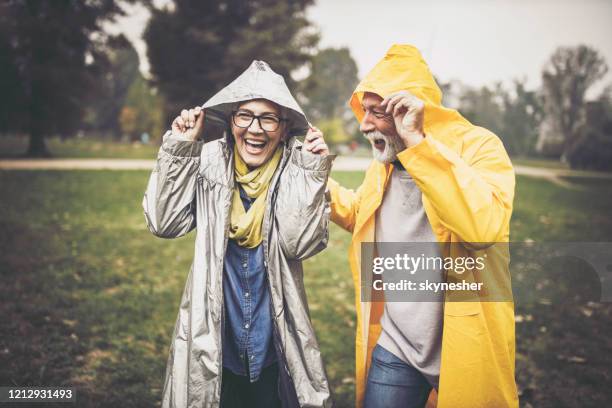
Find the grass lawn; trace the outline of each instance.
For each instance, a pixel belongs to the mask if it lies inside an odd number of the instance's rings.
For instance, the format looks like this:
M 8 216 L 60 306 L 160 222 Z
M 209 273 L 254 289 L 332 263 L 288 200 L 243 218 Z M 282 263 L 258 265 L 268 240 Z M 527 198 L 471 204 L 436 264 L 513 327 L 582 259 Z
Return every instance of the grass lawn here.
M 78 407 L 150 407 L 159 405 L 167 352 L 182 290 L 192 258 L 194 235 L 171 241 L 155 238 L 146 230 L 140 204 L 148 176 L 147 172 L 131 171 L 13 171 L 0 173 L 0 184 L 4 193 L 0 205 L 0 317 L 0 385 L 60 385 L 77 387 Z M 600 303 L 568 304 L 560 305 L 517 305 L 517 375 L 523 407 L 578 407 L 605 406 L 612 398 L 609 385 L 612 365 L 612 306 Z M 347 263 L 348 234 L 333 225 L 328 250 L 305 263 L 305 277 L 312 317 L 339 408 L 354 406 L 354 321 L 352 281 Z M 556 241 L 612 241 L 612 185 L 608 183 L 585 183 L 584 190 L 568 190 L 541 180 L 519 178 L 512 227 L 513 240 Z M 361 182 L 361 173 L 334 173 L 343 185 L 355 187 Z
M 47 138 L 47 146 L 53 158 L 110 158 L 133 159 L 155 159 L 159 146 L 152 142 L 148 144 L 121 142 L 112 141 L 103 139 L 83 138 L 73 138 L 62 140 L 58 137 Z M 0 158 L 19 158 L 27 151 L 28 141 L 27 137 L 6 136 L 0 137 Z
M 48 148 L 54 158 L 112 158 L 135 159 L 155 159 L 159 146 L 154 142 L 144 145 L 140 143 L 124 143 L 89 137 L 83 138 L 70 138 L 62 141 L 58 136 L 47 139 Z M 28 137 L 2 136 L 0 140 L 0 158 L 14 158 L 22 156 L 27 151 Z M 557 160 L 544 158 L 512 158 L 512 162 L 516 165 L 561 169 L 569 169 L 568 165 Z M 370 148 L 361 147 L 350 155 L 358 157 L 372 157 Z
M 533 167 L 551 168 L 560 169 L 569 169 L 568 164 L 556 159 L 540 158 L 520 158 L 512 157 L 511 160 L 514 165 L 519 165 Z

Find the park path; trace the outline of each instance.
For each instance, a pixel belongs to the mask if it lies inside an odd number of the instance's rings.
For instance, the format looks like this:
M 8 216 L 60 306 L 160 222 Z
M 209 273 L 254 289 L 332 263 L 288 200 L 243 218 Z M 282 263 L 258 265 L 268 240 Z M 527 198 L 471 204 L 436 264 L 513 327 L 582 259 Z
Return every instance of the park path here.
M 116 159 L 94 158 L 96 159 L 0 159 L 0 170 L 148 170 L 152 170 L 156 160 Z M 517 165 L 513 167 L 517 175 L 546 179 L 556 184 L 566 187 L 573 187 L 572 183 L 566 180 L 573 178 L 593 178 L 607 180 L 612 180 L 612 173 L 551 168 L 545 168 Z M 356 157 L 338 156 L 334 162 L 332 170 L 341 171 L 363 171 L 367 168 L 372 159 Z

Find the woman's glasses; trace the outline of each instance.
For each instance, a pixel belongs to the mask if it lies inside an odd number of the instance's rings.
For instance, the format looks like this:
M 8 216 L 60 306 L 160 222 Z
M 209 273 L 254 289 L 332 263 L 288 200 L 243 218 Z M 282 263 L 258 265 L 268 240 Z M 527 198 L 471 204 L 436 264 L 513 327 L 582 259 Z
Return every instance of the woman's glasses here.
M 257 119 L 260 127 L 262 129 L 265 131 L 270 132 L 276 131 L 279 127 L 281 122 L 286 120 L 276 116 L 272 114 L 254 115 L 253 113 L 246 111 L 239 111 L 241 110 L 232 112 L 232 118 L 233 122 L 237 127 L 242 128 L 249 128 L 255 119 Z

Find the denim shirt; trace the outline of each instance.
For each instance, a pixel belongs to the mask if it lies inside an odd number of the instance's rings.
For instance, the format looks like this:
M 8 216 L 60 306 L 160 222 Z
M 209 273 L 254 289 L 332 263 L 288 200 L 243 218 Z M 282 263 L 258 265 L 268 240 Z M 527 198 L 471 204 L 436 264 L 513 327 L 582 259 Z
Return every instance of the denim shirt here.
M 239 246 L 235 241 L 230 239 L 228 243 L 224 261 L 224 277 L 223 282 L 225 317 L 225 330 L 223 338 L 223 367 L 238 375 L 249 375 L 251 383 L 256 381 L 264 368 L 276 361 L 275 348 L 273 342 L 270 297 L 266 271 L 264 264 L 264 249 L 262 243 L 254 248 L 247 248 Z M 252 202 L 240 186 L 240 196 L 247 212 Z

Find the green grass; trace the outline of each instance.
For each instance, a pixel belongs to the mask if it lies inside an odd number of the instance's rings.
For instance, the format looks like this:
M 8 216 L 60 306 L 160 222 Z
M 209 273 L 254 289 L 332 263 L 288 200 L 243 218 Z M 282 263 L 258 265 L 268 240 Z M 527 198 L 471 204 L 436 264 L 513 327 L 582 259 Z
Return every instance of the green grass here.
M 612 203 L 612 180 L 591 179 L 587 181 L 583 179 L 579 182 L 580 189 L 576 190 L 556 186 L 545 180 L 522 177 L 518 176 L 511 227 L 511 241 L 522 241 L 530 239 L 536 241 L 612 241 L 612 217 L 610 210 Z
M 96 171 L 5 171 L 0 173 L 3 197 L 0 201 L 0 317 L 0 385 L 75 385 L 80 407 L 158 407 L 167 353 L 182 290 L 192 258 L 194 235 L 171 241 L 154 238 L 145 228 L 140 201 L 148 178 L 148 172 Z M 540 407 L 605 406 L 611 397 L 608 385 L 612 358 L 612 307 L 603 303 L 572 304 L 559 305 L 517 305 L 517 313 L 524 321 L 517 323 L 517 376 L 523 404 Z M 338 406 L 349 407 L 354 404 L 354 340 L 355 320 L 352 281 L 347 262 L 349 234 L 332 225 L 328 250 L 305 262 L 305 278 L 312 317 Z M 543 181 L 519 177 L 511 233 L 514 241 L 612 241 L 612 185 L 606 184 L 585 185 L 585 191 L 565 189 Z M 346 186 L 357 187 L 361 173 L 335 173 L 334 178 Z
M 524 158 L 512 157 L 511 160 L 514 165 L 519 165 L 533 167 L 551 168 L 560 169 L 569 169 L 568 164 L 561 161 L 557 159 L 537 158 Z
M 71 138 L 63 140 L 58 137 L 47 138 L 47 146 L 53 158 L 111 158 L 134 159 L 154 159 L 159 147 L 154 141 L 148 144 L 119 142 L 101 138 L 89 137 L 82 138 Z M 0 138 L 0 158 L 15 158 L 23 156 L 27 149 L 28 143 L 28 137 L 4 136 Z M 513 164 L 534 167 L 561 169 L 570 169 L 567 164 L 555 159 L 539 158 L 512 157 Z M 350 155 L 358 157 L 371 157 L 371 152 L 369 148 L 361 147 Z
M 123 142 L 118 142 L 104 139 L 92 138 L 72 138 L 63 140 L 58 137 L 47 138 L 47 147 L 53 158 L 110 158 L 133 159 L 155 159 L 159 148 L 154 142 L 147 144 Z M 0 158 L 18 158 L 23 156 L 27 150 L 28 144 L 28 140 L 26 137 L 4 136 L 0 138 Z

